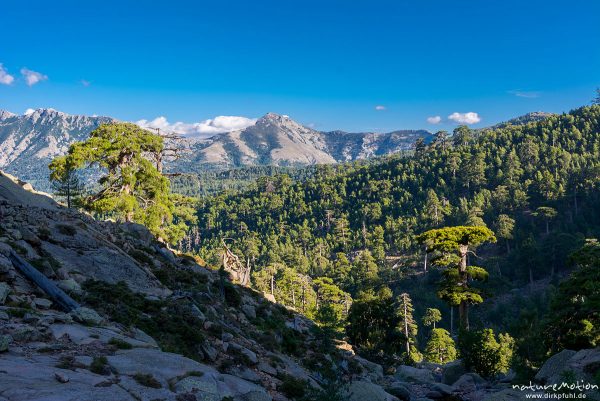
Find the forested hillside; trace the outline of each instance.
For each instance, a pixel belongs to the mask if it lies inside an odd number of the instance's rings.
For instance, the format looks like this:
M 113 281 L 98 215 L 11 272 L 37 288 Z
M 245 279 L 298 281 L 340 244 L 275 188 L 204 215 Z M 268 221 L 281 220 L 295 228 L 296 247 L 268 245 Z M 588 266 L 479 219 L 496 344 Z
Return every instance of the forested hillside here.
M 574 263 L 568 260 L 569 255 L 584 244 L 586 238 L 598 238 L 600 234 L 599 184 L 600 180 L 600 106 L 595 105 L 527 124 L 477 131 L 461 126 L 451 135 L 439 131 L 430 144 L 418 142 L 413 156 L 388 156 L 365 165 L 348 165 L 343 168 L 318 167 L 311 179 L 295 183 L 286 175 L 260 178 L 252 188 L 237 194 L 228 193 L 202 198 L 198 212 L 198 223 L 180 244 L 182 249 L 196 251 L 208 261 L 217 264 L 223 241 L 252 269 L 252 282 L 255 287 L 273 295 L 278 302 L 295 307 L 335 331 L 342 332 L 350 314 L 350 338 L 357 323 L 368 324 L 375 331 L 371 313 L 352 314 L 374 300 L 386 300 L 398 307 L 400 293 L 408 294 L 415 310 L 409 346 L 422 349 L 425 330 L 417 331 L 427 307 L 442 309 L 441 326 L 449 330 L 458 326 L 450 322 L 450 307 L 436 296 L 442 254 L 416 236 L 428 230 L 450 226 L 488 226 L 494 233 L 498 242 L 485 244 L 469 253 L 468 259 L 489 272 L 488 280 L 475 285 L 485 302 L 473 308 L 471 326 L 491 327 L 512 333 L 523 367 L 530 368 L 546 357 L 550 346 L 539 341 L 539 336 L 550 323 L 547 312 L 555 287 Z M 355 336 L 355 343 L 367 351 L 385 353 L 372 337 L 362 342 Z M 595 321 L 586 345 L 596 346 L 598 329 Z M 397 322 L 386 322 L 392 329 Z

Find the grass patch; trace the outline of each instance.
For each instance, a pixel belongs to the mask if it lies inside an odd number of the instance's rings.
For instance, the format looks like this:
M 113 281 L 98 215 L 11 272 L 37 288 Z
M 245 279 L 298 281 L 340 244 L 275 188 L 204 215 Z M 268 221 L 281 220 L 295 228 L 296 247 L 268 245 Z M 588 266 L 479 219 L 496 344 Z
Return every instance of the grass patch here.
M 109 340 L 108 344 L 115 346 L 119 349 L 131 349 L 133 348 L 132 344 L 129 343 L 123 340 L 114 337 Z
M 69 236 L 74 236 L 77 232 L 76 228 L 71 225 L 63 224 L 57 224 L 56 227 L 61 234 Z
M 104 355 L 99 357 L 94 357 L 89 369 L 91 372 L 96 374 L 103 375 L 109 375 L 110 373 L 110 368 L 109 368 L 107 359 Z
M 113 284 L 96 281 L 87 281 L 82 286 L 86 293 L 82 297 L 82 302 L 107 315 L 113 320 L 125 325 L 138 327 L 156 340 L 163 351 L 177 353 L 196 360 L 201 360 L 201 356 L 198 351 L 198 345 L 204 341 L 203 324 L 193 313 L 189 301 L 183 300 L 154 301 L 145 299 L 143 295 L 132 292 L 124 282 Z
M 146 387 L 155 388 L 162 388 L 162 387 L 161 383 L 157 380 L 150 374 L 136 373 L 133 377 L 137 383 Z
M 283 376 L 282 382 L 279 386 L 279 390 L 283 393 L 289 398 L 294 399 L 299 399 L 305 396 L 307 392 L 308 383 L 304 380 L 296 378 L 290 375 Z

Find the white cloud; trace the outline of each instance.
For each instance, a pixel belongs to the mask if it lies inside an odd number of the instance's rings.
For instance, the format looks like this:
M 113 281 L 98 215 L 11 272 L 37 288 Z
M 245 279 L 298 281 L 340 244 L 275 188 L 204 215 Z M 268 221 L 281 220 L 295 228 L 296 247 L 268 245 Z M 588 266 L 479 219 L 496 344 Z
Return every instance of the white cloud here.
M 429 124 L 439 124 L 441 121 L 442 120 L 441 116 L 431 116 L 426 119 Z
M 479 114 L 474 112 L 470 112 L 462 113 L 455 112 L 448 116 L 448 119 L 460 124 L 475 124 L 481 121 Z
M 28 86 L 32 86 L 40 82 L 44 81 L 48 79 L 48 76 L 38 72 L 30 70 L 26 68 L 22 68 L 20 71 L 24 78 Z
M 2 63 L 0 63 L 0 84 L 9 85 L 13 83 L 14 81 L 14 76 L 10 75 L 6 69 L 4 68 Z
M 144 128 L 158 128 L 162 130 L 176 133 L 184 136 L 207 137 L 212 135 L 246 128 L 255 124 L 257 120 L 239 116 L 218 116 L 214 118 L 195 123 L 186 123 L 180 122 L 170 123 L 164 116 L 160 116 L 151 121 L 147 120 L 140 120 L 135 123 Z
M 377 105 L 376 107 L 375 105 L 375 110 L 379 111 L 383 111 L 386 110 L 386 107 L 382 105 Z
M 29 108 L 25 110 L 24 115 L 26 116 L 31 114 L 35 112 L 35 110 L 31 108 Z
M 83 79 L 79 81 L 82 86 L 87 87 L 91 85 L 91 82 L 84 79 Z
M 514 90 L 512 90 L 508 91 L 508 93 L 518 97 L 527 98 L 536 98 L 540 97 L 541 93 L 536 91 L 525 91 L 518 89 Z

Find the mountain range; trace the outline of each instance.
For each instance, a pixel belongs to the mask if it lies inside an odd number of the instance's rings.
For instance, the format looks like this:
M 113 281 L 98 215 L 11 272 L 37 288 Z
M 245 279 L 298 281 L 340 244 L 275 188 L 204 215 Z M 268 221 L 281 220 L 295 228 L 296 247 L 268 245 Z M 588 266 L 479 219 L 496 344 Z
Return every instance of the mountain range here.
M 184 153 L 183 157 L 171 162 L 168 169 L 184 172 L 196 172 L 210 170 L 221 170 L 247 166 L 265 165 L 286 166 L 302 166 L 350 161 L 394 153 L 410 149 L 418 138 L 431 139 L 432 134 L 425 130 L 403 130 L 386 133 L 350 133 L 342 131 L 321 132 L 302 125 L 283 115 L 269 113 L 257 120 L 255 125 L 243 129 L 215 135 L 209 139 L 183 138 L 190 151 Z M 47 165 L 52 158 L 65 153 L 71 143 L 87 139 L 90 132 L 102 124 L 117 121 L 110 117 L 71 115 L 52 109 L 38 109 L 20 116 L 0 109 L 0 168 L 25 180 L 33 183 L 34 187 L 44 190 L 49 189 Z

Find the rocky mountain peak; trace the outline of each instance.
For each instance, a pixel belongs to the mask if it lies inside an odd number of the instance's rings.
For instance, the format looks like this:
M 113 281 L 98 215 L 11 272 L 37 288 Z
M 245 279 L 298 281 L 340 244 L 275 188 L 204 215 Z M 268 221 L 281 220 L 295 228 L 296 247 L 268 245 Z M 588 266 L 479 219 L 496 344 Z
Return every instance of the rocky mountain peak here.
M 287 115 L 281 115 L 273 112 L 269 112 L 259 119 L 257 121 L 255 125 L 259 127 L 263 126 L 277 126 L 287 128 L 292 128 L 303 127 L 302 125 L 293 120 Z
M 0 120 L 8 119 L 9 118 L 14 117 L 17 115 L 6 110 L 0 110 Z

